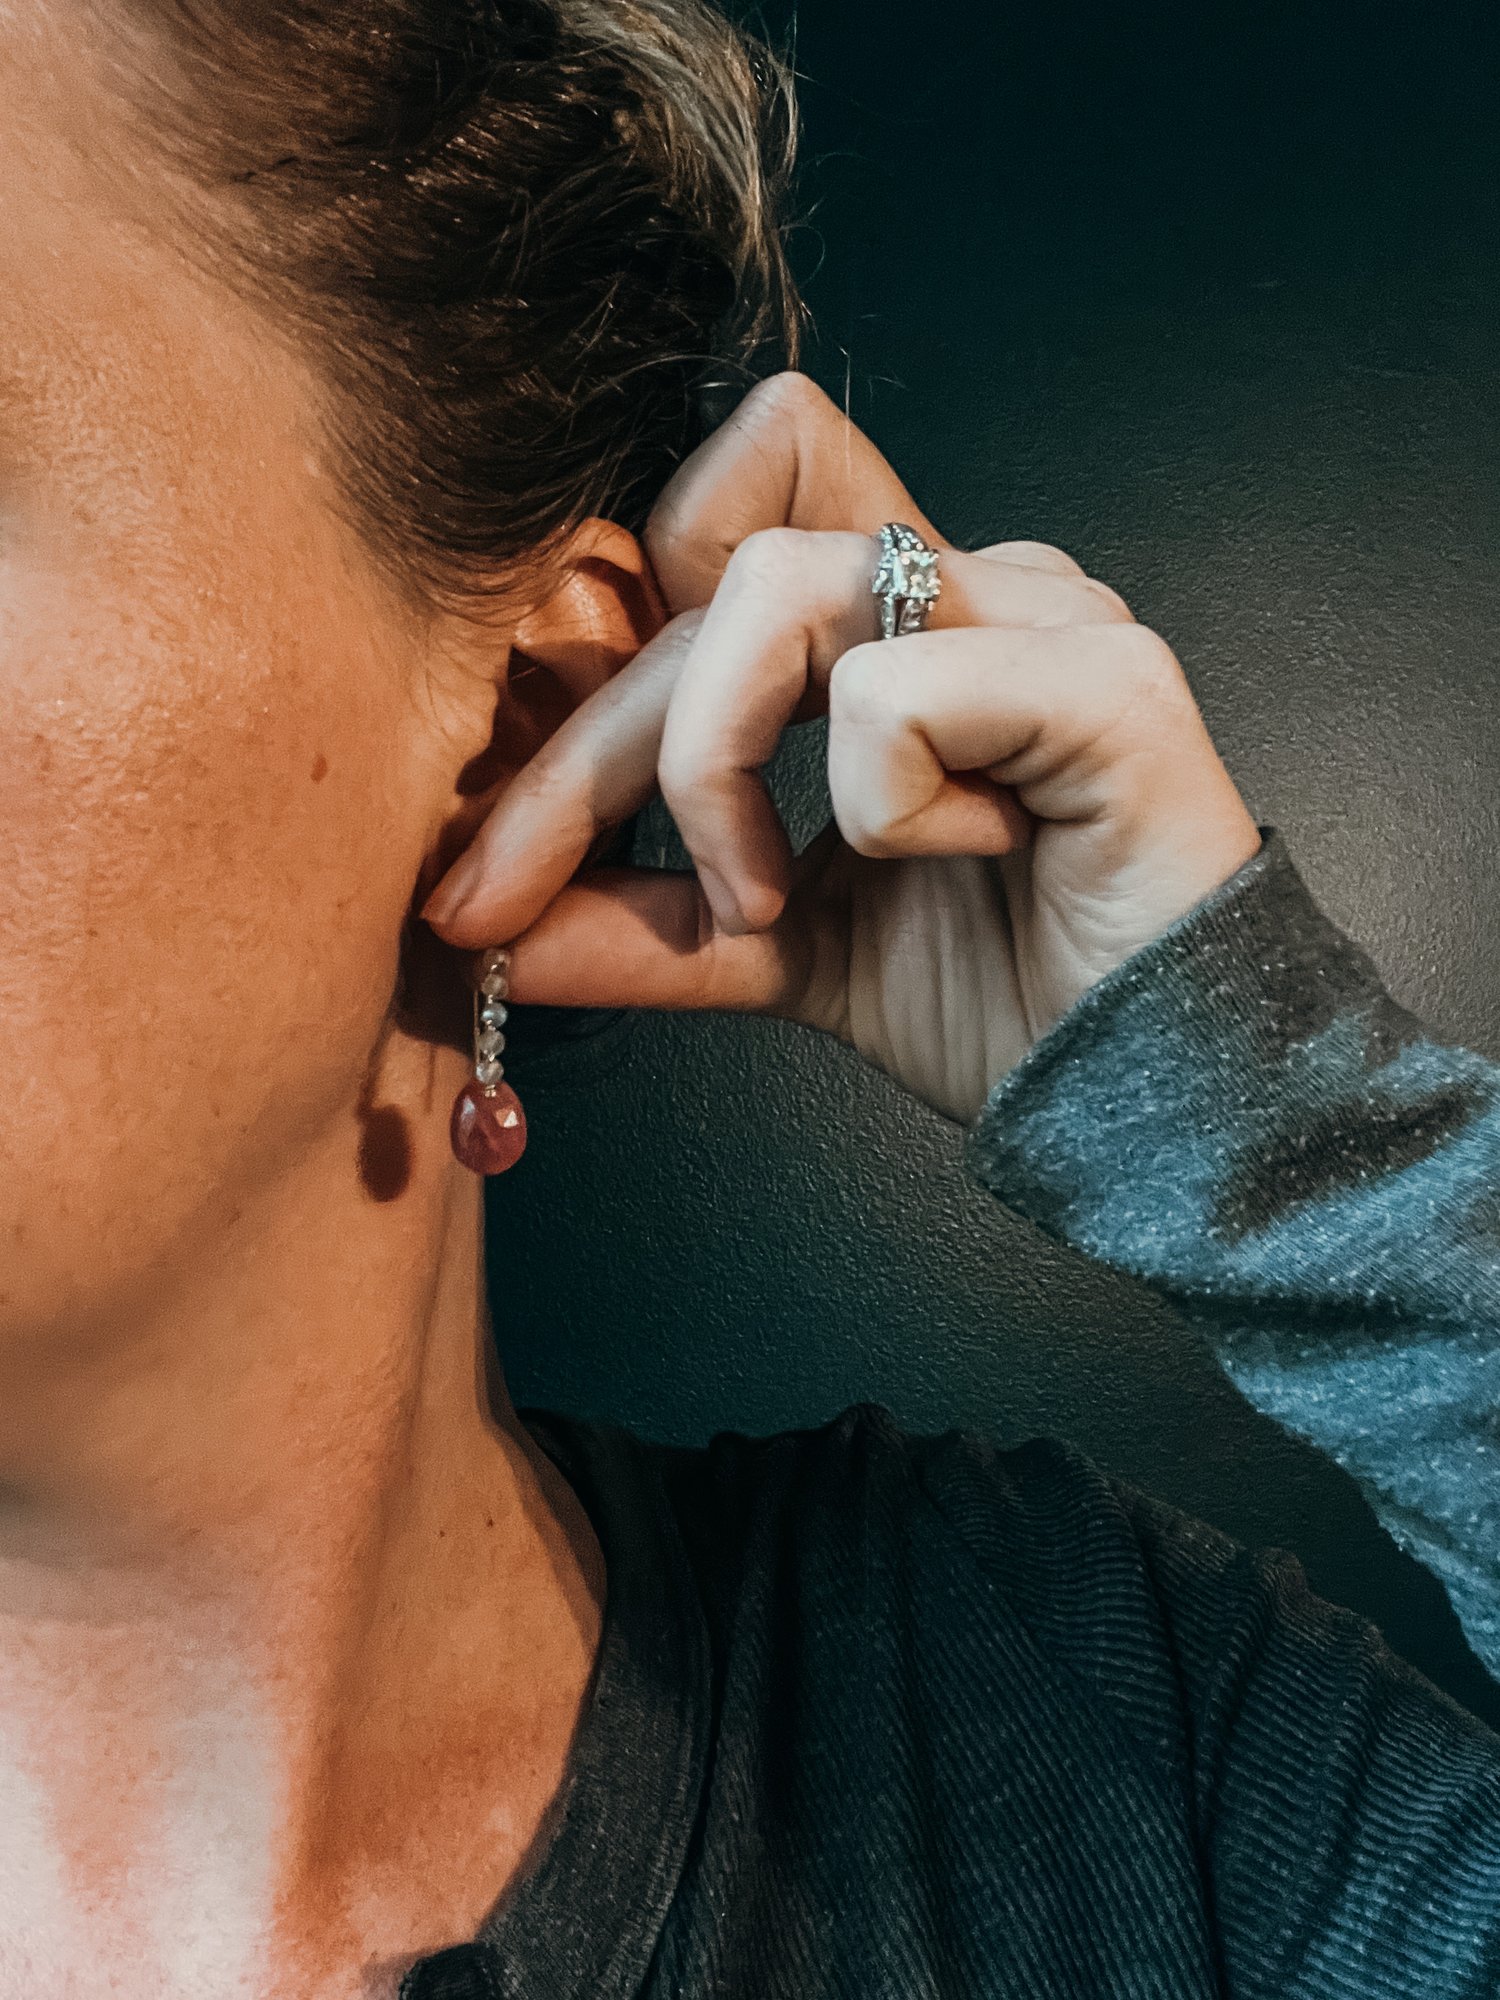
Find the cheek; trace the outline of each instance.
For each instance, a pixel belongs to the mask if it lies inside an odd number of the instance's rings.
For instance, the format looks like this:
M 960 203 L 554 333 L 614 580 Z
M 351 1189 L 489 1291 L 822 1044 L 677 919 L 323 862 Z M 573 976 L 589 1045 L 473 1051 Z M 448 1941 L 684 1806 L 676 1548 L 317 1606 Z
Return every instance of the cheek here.
M 340 1116 L 356 1094 L 390 994 L 400 925 L 421 856 L 423 827 L 400 748 L 412 729 L 398 674 L 354 592 L 319 593 L 255 564 L 232 576 L 187 562 L 123 557 L 86 575 L 13 562 L 0 590 L 0 1278 L 0 1326 L 76 1314 L 161 1258 L 214 1200 L 236 1200 Z

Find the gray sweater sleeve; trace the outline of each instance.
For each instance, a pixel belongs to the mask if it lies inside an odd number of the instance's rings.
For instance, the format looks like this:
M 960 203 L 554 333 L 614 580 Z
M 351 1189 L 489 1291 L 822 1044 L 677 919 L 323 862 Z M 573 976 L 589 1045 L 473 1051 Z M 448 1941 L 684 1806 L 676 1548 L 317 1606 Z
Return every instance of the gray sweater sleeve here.
M 1255 1406 L 1332 1456 L 1358 1480 L 1389 1533 L 1442 1579 L 1477 1657 L 1500 1679 L 1500 1065 L 1437 1039 L 1387 993 L 1372 959 L 1319 909 L 1274 826 L 1261 826 L 1262 847 L 1233 877 L 1087 992 L 992 1090 L 965 1138 L 965 1164 L 999 1200 L 1091 1258 L 1147 1281 L 1203 1332 L 1231 1379 Z

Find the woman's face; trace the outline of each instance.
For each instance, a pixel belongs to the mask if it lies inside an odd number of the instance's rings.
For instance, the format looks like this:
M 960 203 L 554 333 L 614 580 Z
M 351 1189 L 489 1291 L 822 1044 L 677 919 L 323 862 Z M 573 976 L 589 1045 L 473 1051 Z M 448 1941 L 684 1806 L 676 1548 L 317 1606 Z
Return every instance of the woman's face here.
M 359 1163 L 358 1103 L 393 988 L 400 924 L 478 722 L 473 693 L 435 696 L 416 628 L 338 520 L 313 425 L 314 377 L 244 303 L 193 270 L 153 228 L 150 172 L 119 172 L 131 145 L 106 89 L 81 70 L 63 9 L 0 4 L 0 994 L 0 1354 L 6 1341 L 122 1323 L 184 1256 L 306 1158 Z

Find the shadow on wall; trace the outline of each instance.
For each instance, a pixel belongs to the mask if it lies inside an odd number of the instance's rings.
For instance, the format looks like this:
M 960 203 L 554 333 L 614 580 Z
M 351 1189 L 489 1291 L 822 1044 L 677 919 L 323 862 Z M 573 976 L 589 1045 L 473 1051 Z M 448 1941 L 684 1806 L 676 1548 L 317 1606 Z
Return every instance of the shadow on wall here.
M 808 367 L 877 440 L 948 535 L 969 546 L 1018 535 L 1066 546 L 1172 642 L 1256 818 L 1278 824 L 1323 907 L 1373 953 L 1395 994 L 1438 1031 L 1500 1059 L 1500 939 L 1492 922 L 1500 735 L 1492 657 L 1500 616 L 1500 512 L 1494 468 L 1500 278 L 1494 257 L 1498 135 L 1483 96 L 1500 20 L 1446 0 L 1390 22 L 1348 5 L 1244 10 L 955 10 L 962 30 L 927 38 L 920 74 L 885 57 L 906 38 L 909 10 L 879 0 L 802 19 L 807 224 L 795 239 L 821 335 Z M 494 1310 L 513 1394 L 681 1441 L 823 1421 L 854 1400 L 879 1400 L 917 1430 L 968 1424 L 1009 1442 L 1040 1432 L 1068 1436 L 1106 1466 L 1250 1542 L 1295 1549 L 1319 1590 L 1377 1619 L 1400 1652 L 1499 1727 L 1500 1694 L 1467 1652 L 1440 1586 L 1385 1539 L 1348 1478 L 1247 1409 L 1178 1318 L 1142 1287 L 1089 1266 L 1004 1210 L 962 1172 L 959 1134 L 827 1037 L 729 1017 L 637 1016 L 516 1070 L 532 1129 L 527 1160 L 490 1195 Z M 769 775 L 799 846 L 828 816 L 820 724 L 789 733 Z M 638 859 L 683 865 L 671 822 L 659 808 L 642 822 Z

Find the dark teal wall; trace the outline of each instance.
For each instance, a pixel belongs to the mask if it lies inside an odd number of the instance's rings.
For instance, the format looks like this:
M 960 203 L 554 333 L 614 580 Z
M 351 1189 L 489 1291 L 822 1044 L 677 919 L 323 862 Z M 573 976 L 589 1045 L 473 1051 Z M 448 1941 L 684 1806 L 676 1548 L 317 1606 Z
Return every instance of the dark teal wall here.
M 951 538 L 972 545 L 1016 535 L 1057 541 L 1118 589 L 1177 648 L 1228 763 L 1257 816 L 1280 824 L 1324 906 L 1373 951 L 1395 993 L 1441 1031 L 1499 1058 L 1500 499 L 1496 124 L 1487 94 L 1498 38 L 1490 6 L 1290 7 L 1076 10 L 826 3 L 801 19 L 811 225 L 797 239 L 822 337 L 810 370 L 851 407 Z M 683 1440 L 820 1421 L 856 1398 L 886 1401 L 912 1427 L 974 1424 L 1008 1440 L 1049 1431 L 1244 1539 L 1295 1548 L 1321 1590 L 1377 1618 L 1400 1649 L 1459 1697 L 1500 1723 L 1500 1697 L 1467 1654 L 1439 1589 L 1381 1535 L 1351 1482 L 1250 1412 L 1216 1374 L 1188 1330 L 1150 1294 L 1059 1250 L 964 1179 L 957 1134 L 834 1043 L 769 1022 L 635 1015 L 593 1043 L 513 1064 L 533 1133 L 524 1167 L 491 1185 L 492 1295 L 513 1393 Z M 773 774 L 798 843 L 827 818 L 817 725 L 788 737 Z M 653 859 L 683 859 L 659 810 L 642 832 Z

